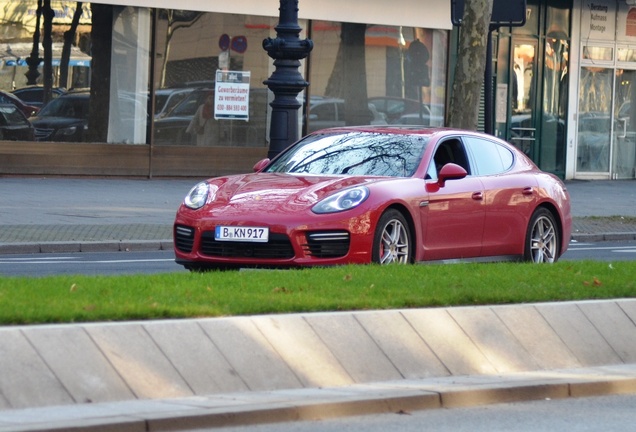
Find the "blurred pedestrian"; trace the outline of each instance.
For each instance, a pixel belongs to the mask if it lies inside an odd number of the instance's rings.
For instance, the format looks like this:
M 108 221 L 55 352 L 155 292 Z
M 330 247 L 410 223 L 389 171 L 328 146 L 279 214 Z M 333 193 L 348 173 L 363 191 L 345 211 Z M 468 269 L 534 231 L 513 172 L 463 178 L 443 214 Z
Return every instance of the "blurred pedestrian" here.
M 205 96 L 204 103 L 200 105 L 186 130 L 186 132 L 195 136 L 197 146 L 208 146 L 213 145 L 213 131 L 215 127 L 214 112 L 214 93 L 210 91 Z

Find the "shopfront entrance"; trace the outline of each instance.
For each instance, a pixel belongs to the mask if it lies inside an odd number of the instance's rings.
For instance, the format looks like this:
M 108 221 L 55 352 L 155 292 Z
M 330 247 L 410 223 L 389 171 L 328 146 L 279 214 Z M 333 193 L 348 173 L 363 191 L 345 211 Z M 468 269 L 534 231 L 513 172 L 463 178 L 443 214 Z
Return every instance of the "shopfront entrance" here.
M 633 47 L 636 42 L 636 8 L 623 1 L 605 0 L 589 8 L 582 8 L 581 23 L 582 43 L 580 53 L 579 90 L 577 122 L 576 170 L 575 177 L 594 179 L 632 179 L 636 177 L 636 91 L 634 87 L 636 80 L 636 52 Z
M 577 160 L 577 174 L 580 178 L 585 176 L 616 179 L 634 179 L 636 159 L 636 118 L 632 101 L 635 95 L 633 84 L 636 80 L 636 70 L 617 68 L 602 68 L 584 65 L 581 69 L 579 104 Z

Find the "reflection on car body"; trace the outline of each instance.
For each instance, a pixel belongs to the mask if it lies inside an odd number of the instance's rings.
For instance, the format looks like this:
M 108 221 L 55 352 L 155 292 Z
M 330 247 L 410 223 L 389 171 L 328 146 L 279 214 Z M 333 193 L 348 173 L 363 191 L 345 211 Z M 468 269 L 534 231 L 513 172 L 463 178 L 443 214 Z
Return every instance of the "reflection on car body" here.
M 564 184 L 556 176 L 543 172 L 526 156 L 513 146 L 490 135 L 455 129 L 396 126 L 361 126 L 327 129 L 309 134 L 272 160 L 266 159 L 255 164 L 255 173 L 214 178 L 199 183 L 189 193 L 177 213 L 174 226 L 175 261 L 192 270 L 246 267 L 280 267 L 380 263 L 406 263 L 463 259 L 472 260 L 522 259 L 534 262 L 554 262 L 567 250 L 571 229 L 570 199 Z

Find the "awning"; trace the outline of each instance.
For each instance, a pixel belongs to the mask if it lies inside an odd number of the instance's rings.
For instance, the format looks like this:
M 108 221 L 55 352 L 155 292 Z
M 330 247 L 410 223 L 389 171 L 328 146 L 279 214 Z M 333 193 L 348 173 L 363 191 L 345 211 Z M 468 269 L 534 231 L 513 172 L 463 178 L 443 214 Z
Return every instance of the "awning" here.
M 306 19 L 386 25 L 415 27 L 435 29 L 452 29 L 450 0 L 393 0 L 389 2 L 385 0 L 298 0 L 298 15 L 300 19 Z M 279 0 L 238 0 L 221 2 L 206 0 L 185 0 L 177 4 L 172 0 L 100 0 L 98 3 L 155 8 L 191 10 L 195 11 L 229 13 L 244 15 L 248 14 L 260 16 L 278 17 L 280 4 Z

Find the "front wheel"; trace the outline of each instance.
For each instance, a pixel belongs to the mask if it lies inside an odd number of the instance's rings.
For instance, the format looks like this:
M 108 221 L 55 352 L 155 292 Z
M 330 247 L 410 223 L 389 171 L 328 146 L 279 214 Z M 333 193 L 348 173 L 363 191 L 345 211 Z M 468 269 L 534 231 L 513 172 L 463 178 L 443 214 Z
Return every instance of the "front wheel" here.
M 551 263 L 556 262 L 558 258 L 560 235 L 554 217 L 550 211 L 544 208 L 539 208 L 532 215 L 527 231 L 524 252 L 524 260 L 536 263 Z
M 379 219 L 374 236 L 372 255 L 372 262 L 380 264 L 388 264 L 392 263 L 407 264 L 413 261 L 411 242 L 411 235 L 405 218 L 399 211 L 392 209 L 384 213 Z

